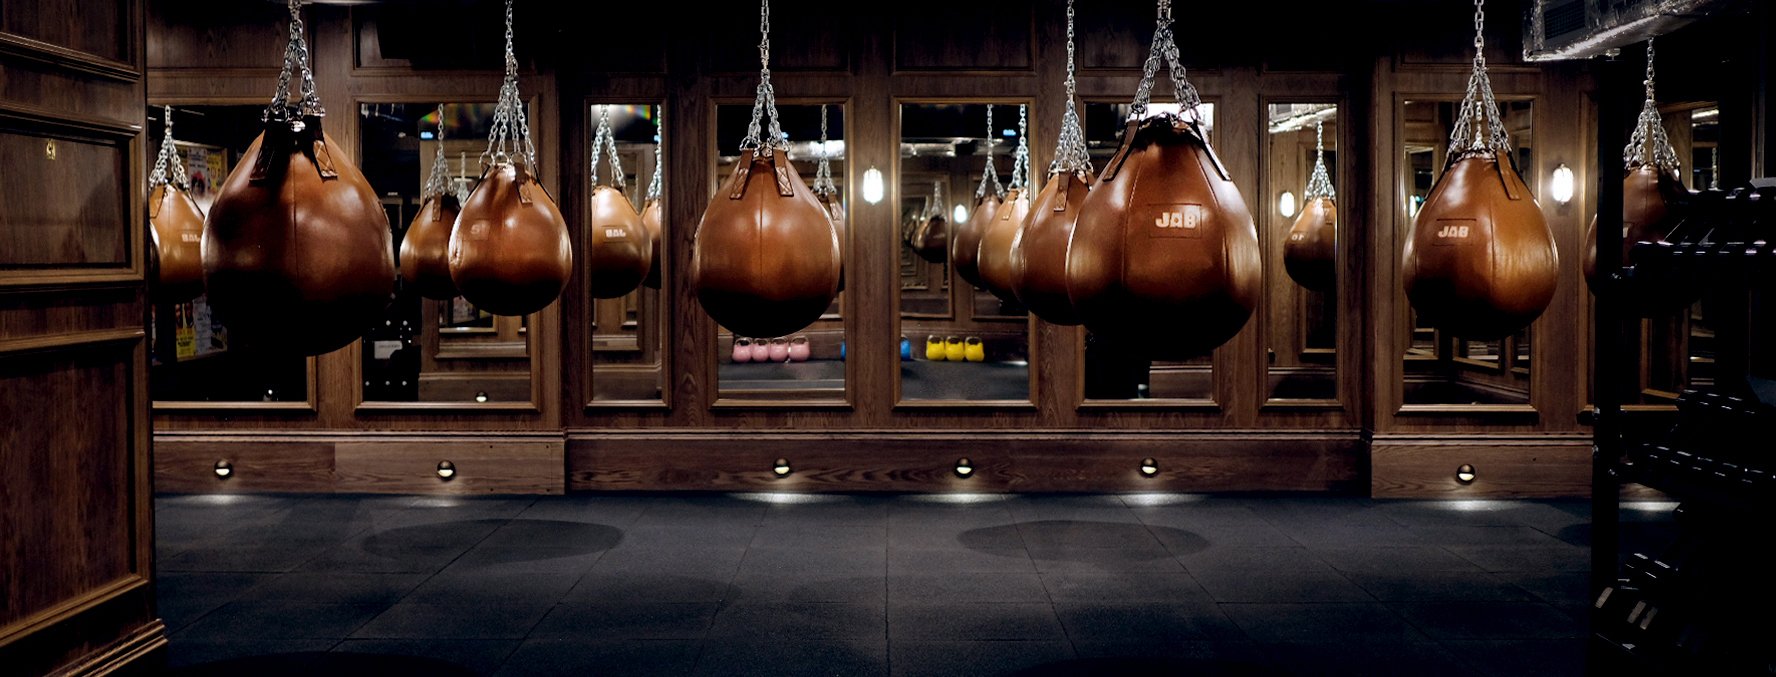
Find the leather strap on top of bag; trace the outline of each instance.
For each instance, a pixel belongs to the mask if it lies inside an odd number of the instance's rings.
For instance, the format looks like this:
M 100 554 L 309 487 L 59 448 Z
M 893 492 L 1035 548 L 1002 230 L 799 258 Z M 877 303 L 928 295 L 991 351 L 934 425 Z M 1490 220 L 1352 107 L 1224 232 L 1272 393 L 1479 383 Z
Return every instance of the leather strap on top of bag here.
M 993 148 L 995 144 L 995 131 L 993 121 L 993 105 L 989 104 L 986 107 L 987 134 L 986 139 L 986 153 L 987 157 L 980 184 L 977 188 L 976 195 L 977 203 L 986 197 L 988 187 L 992 189 L 994 197 L 999 198 L 1004 197 L 1005 189 L 1001 184 L 994 161 Z
M 1681 160 L 1669 139 L 1658 110 L 1655 95 L 1654 61 L 1655 57 L 1653 39 L 1649 38 L 1646 45 L 1645 92 L 1645 100 L 1630 139 L 1623 151 L 1625 167 L 1629 169 L 1650 166 L 1674 177 L 1681 171 Z
M 663 190 L 663 109 L 655 118 L 656 133 L 655 138 L 653 173 L 644 200 L 644 204 L 656 202 L 662 198 Z
M 525 105 L 519 93 L 518 68 L 514 45 L 514 21 L 513 0 L 505 0 L 505 45 L 504 60 L 505 72 L 489 134 L 489 145 L 480 158 L 483 166 L 507 163 L 523 166 L 527 170 L 519 175 L 535 178 L 537 174 L 535 147 L 530 133 Z M 529 202 L 521 187 L 520 198 Z
M 621 164 L 614 138 L 614 129 L 609 122 L 609 105 L 601 105 L 599 121 L 593 142 L 589 169 L 590 183 L 595 189 L 599 183 L 598 167 L 602 154 L 608 153 L 608 163 L 612 173 L 611 186 L 620 191 L 626 192 L 626 178 Z
M 1316 140 L 1316 154 L 1313 169 L 1303 195 L 1304 201 L 1320 198 L 1336 199 L 1335 189 L 1330 180 L 1324 157 L 1324 143 L 1323 120 L 1315 120 Z

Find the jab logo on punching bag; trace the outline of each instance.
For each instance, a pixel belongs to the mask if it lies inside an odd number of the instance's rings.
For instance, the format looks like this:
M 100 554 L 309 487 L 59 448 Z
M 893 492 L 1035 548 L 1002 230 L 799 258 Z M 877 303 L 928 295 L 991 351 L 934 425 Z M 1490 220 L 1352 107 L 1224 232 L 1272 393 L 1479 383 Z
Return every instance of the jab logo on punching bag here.
M 1437 222 L 1438 228 L 1435 232 L 1435 244 L 1442 245 L 1456 245 L 1467 244 L 1473 241 L 1472 236 L 1480 229 L 1475 219 L 1442 219 Z
M 1153 221 L 1155 228 L 1151 237 L 1200 237 L 1200 227 L 1203 221 L 1203 211 L 1200 204 L 1169 204 L 1153 205 L 1159 209 Z
M 608 226 L 604 228 L 604 238 L 607 240 L 624 240 L 628 239 L 627 229 L 617 226 Z

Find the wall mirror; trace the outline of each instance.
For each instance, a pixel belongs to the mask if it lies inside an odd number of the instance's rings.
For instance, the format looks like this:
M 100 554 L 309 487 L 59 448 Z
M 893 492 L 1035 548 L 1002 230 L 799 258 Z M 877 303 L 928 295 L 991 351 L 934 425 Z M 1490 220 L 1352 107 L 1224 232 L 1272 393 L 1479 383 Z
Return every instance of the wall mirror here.
M 1103 345 L 1088 329 L 1083 344 L 1083 398 L 1087 405 L 1147 401 L 1168 406 L 1189 405 L 1214 406 L 1214 370 L 1212 353 L 1180 361 L 1154 361 Z M 1120 146 L 1131 107 L 1125 103 L 1087 103 L 1084 107 L 1084 132 L 1095 170 L 1101 171 Z M 1205 99 L 1198 110 L 1210 143 L 1217 142 L 1215 104 Z M 1149 107 L 1154 113 L 1179 110 L 1176 104 L 1154 103 Z
M 660 259 L 660 247 L 655 245 L 654 270 L 642 286 L 618 298 L 598 298 L 587 292 L 591 310 L 591 371 L 592 405 L 664 405 L 665 373 L 666 290 L 672 277 L 668 262 Z M 664 205 L 662 198 L 666 187 L 659 172 L 663 155 L 659 104 L 594 103 L 587 106 L 585 126 L 588 159 L 600 119 L 608 120 L 623 175 L 623 193 L 640 215 L 660 229 L 651 233 L 659 243 L 667 226 L 657 210 L 651 218 L 647 212 L 651 204 Z M 601 185 L 611 185 L 609 161 L 602 156 L 598 172 Z M 591 224 L 590 201 L 582 205 L 582 223 Z M 582 228 L 583 237 L 595 225 Z M 587 251 L 586 242 L 581 242 L 580 251 Z
M 845 300 L 849 295 L 841 291 L 823 315 L 809 326 L 789 336 L 773 337 L 738 336 L 717 325 L 718 404 L 844 405 L 847 401 L 846 339 L 848 320 Z M 781 128 L 789 144 L 789 156 L 802 181 L 812 186 L 823 154 L 839 191 L 840 203 L 848 209 L 851 197 L 850 177 L 845 140 L 845 107 L 842 101 L 783 103 L 777 103 Z M 709 199 L 733 171 L 752 116 L 752 102 L 719 104 L 715 108 L 716 154 L 710 166 Z M 846 236 L 841 238 L 842 257 L 848 259 L 855 253 Z M 855 267 L 846 265 L 844 275 L 849 276 Z
M 248 408 L 313 410 L 314 399 L 314 359 L 298 355 L 243 351 L 231 345 L 226 318 L 214 312 L 201 294 L 194 299 L 178 302 L 152 301 L 149 337 L 151 398 L 155 409 Z M 223 181 L 261 131 L 263 104 L 173 106 L 175 146 L 184 166 L 191 195 L 205 215 Z M 157 104 L 147 111 L 150 162 L 164 136 L 165 109 Z
M 898 309 L 899 391 L 901 403 L 1030 403 L 1032 389 L 1031 354 L 1032 316 L 1013 300 L 1009 302 L 970 282 L 951 265 L 958 242 L 971 241 L 966 258 L 973 260 L 980 239 L 961 236 L 974 216 L 990 153 L 999 185 L 1011 186 L 1015 151 L 1024 131 L 1019 130 L 1019 102 L 955 103 L 904 103 L 899 107 L 900 135 L 897 184 L 900 206 Z M 1031 171 L 1036 181 L 1046 178 L 1046 164 Z M 1031 200 L 1040 185 L 1028 187 Z M 1034 119 L 1034 111 L 1025 108 L 1027 119 Z
M 1266 322 L 1268 399 L 1273 403 L 1302 404 L 1335 404 L 1338 397 L 1337 353 L 1339 245 L 1348 225 L 1341 209 L 1348 199 L 1342 190 L 1338 149 L 1340 109 L 1333 103 L 1270 103 L 1264 147 L 1264 205 L 1252 205 L 1259 218 L 1265 259 L 1266 302 L 1262 321 Z
M 1407 315 L 1403 369 L 1403 405 L 1478 406 L 1527 405 L 1530 401 L 1531 330 L 1527 328 L 1515 335 L 1498 340 L 1478 341 L 1451 336 L 1421 323 L 1407 302 L 1403 288 L 1396 288 L 1397 300 Z M 1399 243 L 1410 236 L 1414 218 L 1444 169 L 1450 135 L 1460 107 L 1458 100 L 1413 99 L 1403 101 L 1400 110 L 1399 194 L 1405 199 L 1395 215 Z M 1532 103 L 1526 100 L 1499 100 L 1500 113 L 1515 151 L 1516 162 L 1533 195 L 1543 200 L 1533 152 Z M 1397 255 L 1391 265 L 1401 265 Z
M 530 317 L 493 316 L 458 296 L 435 298 L 424 295 L 403 276 L 381 322 L 368 330 L 358 345 L 359 386 L 365 406 L 426 404 L 470 408 L 534 408 Z M 422 188 L 441 164 L 445 189 L 459 200 L 466 199 L 480 175 L 480 156 L 485 151 L 495 107 L 492 103 L 412 102 L 404 103 L 361 103 L 359 109 L 360 167 L 380 194 L 390 222 L 397 259 L 404 270 L 420 264 L 410 256 L 402 261 L 402 242 L 421 228 L 448 229 L 444 221 L 423 223 L 417 221 L 424 203 Z

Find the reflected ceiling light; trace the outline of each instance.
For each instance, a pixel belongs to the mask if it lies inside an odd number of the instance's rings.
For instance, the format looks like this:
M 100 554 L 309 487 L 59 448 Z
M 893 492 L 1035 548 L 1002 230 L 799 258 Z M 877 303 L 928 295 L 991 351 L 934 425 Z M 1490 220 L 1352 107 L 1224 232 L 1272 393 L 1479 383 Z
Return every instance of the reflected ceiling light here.
M 973 504 L 995 502 L 1006 500 L 1006 495 L 996 494 L 963 492 L 960 493 L 920 494 L 907 497 L 910 501 L 926 503 L 961 504 Z
M 778 458 L 773 465 L 772 472 L 779 477 L 784 477 L 790 475 L 792 471 L 789 461 L 785 458 Z
M 1285 217 L 1293 217 L 1297 209 L 1297 202 L 1296 195 L 1290 191 L 1284 191 L 1279 198 L 1278 205 L 1279 212 Z
M 829 494 L 778 492 L 746 492 L 727 494 L 732 498 L 745 501 L 778 505 L 814 504 L 840 502 L 844 500 L 844 496 Z
M 1624 509 L 1640 512 L 1672 512 L 1678 508 L 1679 503 L 1672 501 L 1626 501 L 1621 504 Z
M 1485 512 L 1502 510 L 1507 508 L 1511 505 L 1501 501 L 1491 500 L 1458 500 L 1443 502 L 1441 506 L 1452 511 L 1467 512 Z
M 1575 190 L 1575 178 L 1573 170 L 1564 163 L 1560 163 L 1553 171 L 1550 189 L 1551 198 L 1560 205 L 1566 205 L 1573 199 Z
M 1159 471 L 1158 465 L 1156 459 L 1150 457 L 1142 459 L 1139 470 L 1142 476 L 1150 478 L 1156 476 Z
M 969 458 L 964 457 L 957 461 L 954 470 L 955 474 L 959 477 L 966 478 L 971 476 L 974 472 L 974 468 Z
M 217 461 L 214 465 L 213 470 L 217 478 L 226 479 L 233 475 L 233 467 L 230 461 L 223 459 Z
M 437 476 L 444 480 L 448 481 L 454 478 L 456 474 L 456 469 L 453 463 L 448 460 L 443 460 L 438 463 L 436 470 Z
M 885 188 L 883 175 L 878 169 L 872 166 L 864 172 L 862 190 L 864 200 L 871 204 L 878 204 L 885 198 Z
M 968 221 L 970 214 L 969 209 L 964 205 L 959 203 L 954 206 L 951 215 L 951 220 L 955 223 L 962 223 Z
M 1122 499 L 1125 504 L 1138 507 L 1154 507 L 1201 502 L 1205 500 L 1205 496 L 1198 494 L 1166 493 L 1140 493 L 1123 495 Z
M 1476 468 L 1470 464 L 1463 464 L 1457 468 L 1455 476 L 1458 482 L 1464 485 L 1471 484 L 1477 477 Z

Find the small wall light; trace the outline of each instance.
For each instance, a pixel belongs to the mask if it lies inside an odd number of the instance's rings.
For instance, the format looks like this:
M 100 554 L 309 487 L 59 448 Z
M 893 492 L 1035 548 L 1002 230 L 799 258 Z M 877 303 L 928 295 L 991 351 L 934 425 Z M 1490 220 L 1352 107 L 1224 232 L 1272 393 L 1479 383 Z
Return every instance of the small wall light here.
M 777 477 L 785 477 L 791 474 L 792 470 L 789 462 L 786 458 L 778 458 L 774 463 L 772 471 Z
M 863 173 L 862 193 L 864 200 L 871 204 L 878 204 L 885 198 L 885 188 L 883 174 L 876 168 L 872 166 Z
M 1573 199 L 1575 188 L 1575 178 L 1573 170 L 1562 162 L 1553 170 L 1550 188 L 1550 194 L 1554 201 L 1561 205 L 1566 205 Z
M 448 460 L 441 460 L 436 467 L 436 474 L 443 480 L 448 481 L 454 478 L 456 474 L 456 469 L 453 463 Z
M 953 208 L 951 216 L 952 223 L 960 224 L 968 221 L 970 214 L 969 210 L 965 205 L 958 203 Z
M 489 395 L 484 391 L 480 391 L 475 394 L 474 400 L 478 403 L 485 403 L 489 401 Z
M 1463 464 L 1457 468 L 1455 476 L 1459 483 L 1465 485 L 1471 484 L 1477 477 L 1476 471 L 1474 466 L 1470 464 Z
M 956 463 L 954 470 L 955 474 L 959 477 L 966 478 L 971 476 L 974 471 L 971 461 L 967 458 L 961 458 Z
M 1159 471 L 1158 465 L 1156 459 L 1150 457 L 1142 459 L 1139 470 L 1142 476 L 1150 478 L 1156 476 Z
M 213 467 L 213 471 L 218 478 L 222 479 L 226 479 L 232 476 L 233 472 L 233 467 L 230 461 L 224 459 L 216 461 Z
M 1279 198 L 1278 207 L 1280 214 L 1285 217 L 1291 217 L 1295 215 L 1297 208 L 1297 199 L 1294 193 L 1290 191 L 1284 191 Z

